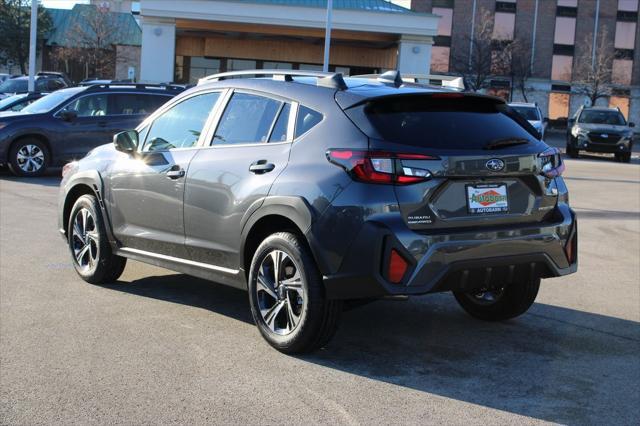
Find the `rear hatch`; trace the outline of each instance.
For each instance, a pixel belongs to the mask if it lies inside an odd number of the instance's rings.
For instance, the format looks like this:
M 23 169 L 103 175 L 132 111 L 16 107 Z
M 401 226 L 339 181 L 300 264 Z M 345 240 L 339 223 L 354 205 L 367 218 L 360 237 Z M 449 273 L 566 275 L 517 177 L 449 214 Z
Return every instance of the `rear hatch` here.
M 552 187 L 553 175 L 544 176 L 542 168 L 549 161 L 560 162 L 559 155 L 552 160 L 539 154 L 550 155 L 548 146 L 537 139 L 535 129 L 503 102 L 496 98 L 471 94 L 428 92 L 387 96 L 371 99 L 346 108 L 345 112 L 362 131 L 369 136 L 369 149 L 373 158 L 378 152 L 386 156 L 391 152 L 397 164 L 396 171 L 402 174 L 429 177 L 416 183 L 395 185 L 395 191 L 403 218 L 409 227 L 415 230 L 431 230 L 496 226 L 542 222 L 551 218 L 557 199 L 556 192 Z

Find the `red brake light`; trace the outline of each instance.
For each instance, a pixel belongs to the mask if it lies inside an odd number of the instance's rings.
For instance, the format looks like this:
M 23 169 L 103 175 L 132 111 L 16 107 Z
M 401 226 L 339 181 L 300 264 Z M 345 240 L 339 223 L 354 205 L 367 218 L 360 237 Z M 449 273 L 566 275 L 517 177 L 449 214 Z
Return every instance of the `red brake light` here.
M 396 284 L 400 284 L 408 268 L 408 264 L 406 260 L 394 249 L 392 249 L 389 260 L 388 276 L 388 280 L 392 283 Z
M 354 179 L 368 183 L 407 185 L 424 181 L 431 179 L 431 174 L 429 170 L 403 165 L 401 160 L 438 160 L 438 157 L 421 154 L 400 153 L 342 149 L 329 149 L 326 156 L 330 162 L 344 168 Z

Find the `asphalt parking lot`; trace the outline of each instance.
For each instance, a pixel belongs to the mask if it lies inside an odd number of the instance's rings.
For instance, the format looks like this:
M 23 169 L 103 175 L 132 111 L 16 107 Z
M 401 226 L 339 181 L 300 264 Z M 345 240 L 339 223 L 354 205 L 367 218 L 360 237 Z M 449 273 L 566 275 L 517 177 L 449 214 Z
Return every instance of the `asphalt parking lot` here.
M 76 276 L 64 243 L 56 231 L 57 176 L 23 180 L 0 172 L 0 424 L 127 424 L 284 423 L 379 424 L 404 423 L 487 424 L 554 422 L 576 424 L 638 424 L 640 416 L 640 163 L 637 154 L 629 165 L 593 156 L 567 161 L 566 179 L 579 220 L 580 272 L 567 277 L 544 281 L 537 302 L 525 316 L 503 324 L 484 324 L 465 315 L 449 293 L 418 297 L 405 302 L 379 301 L 345 313 L 337 335 L 328 347 L 312 355 L 298 357 L 284 356 L 267 346 L 252 323 L 245 292 L 130 261 L 119 283 L 92 287 Z

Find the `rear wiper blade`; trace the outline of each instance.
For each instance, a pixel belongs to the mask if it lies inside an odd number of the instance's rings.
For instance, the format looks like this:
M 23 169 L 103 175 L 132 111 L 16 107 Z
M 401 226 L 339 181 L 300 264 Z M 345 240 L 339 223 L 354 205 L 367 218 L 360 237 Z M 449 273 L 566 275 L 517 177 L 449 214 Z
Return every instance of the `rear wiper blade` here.
M 505 147 L 519 145 L 524 144 L 528 144 L 529 140 L 522 138 L 504 138 L 502 139 L 496 139 L 491 141 L 484 146 L 483 149 L 489 150 L 502 148 Z

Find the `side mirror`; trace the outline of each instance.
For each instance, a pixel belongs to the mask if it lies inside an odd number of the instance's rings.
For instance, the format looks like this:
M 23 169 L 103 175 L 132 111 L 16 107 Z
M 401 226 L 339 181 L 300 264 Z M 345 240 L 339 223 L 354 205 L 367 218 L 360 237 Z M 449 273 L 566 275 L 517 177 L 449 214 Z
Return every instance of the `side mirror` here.
M 628 126 L 631 128 L 635 127 L 635 123 L 634 122 L 630 122 L 629 121 Z
M 573 126 L 575 123 L 575 119 L 573 118 L 569 118 L 567 121 L 567 125 L 569 128 Z
M 138 145 L 138 135 L 137 131 L 133 130 L 129 130 L 118 133 L 113 137 L 113 142 L 116 150 L 129 154 L 133 154 L 136 150 Z
M 60 117 L 65 121 L 70 122 L 76 119 L 77 117 L 77 112 L 72 110 L 68 110 L 70 111 L 64 111 L 60 113 Z
M 548 117 L 544 117 L 542 121 L 545 123 L 549 123 L 549 119 Z

